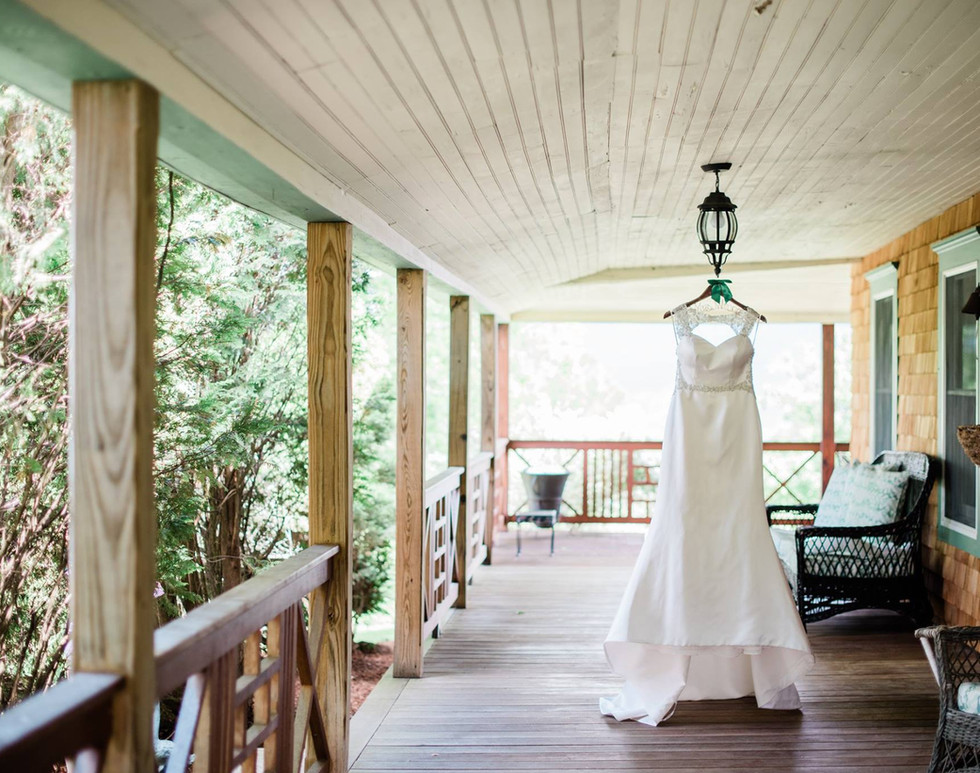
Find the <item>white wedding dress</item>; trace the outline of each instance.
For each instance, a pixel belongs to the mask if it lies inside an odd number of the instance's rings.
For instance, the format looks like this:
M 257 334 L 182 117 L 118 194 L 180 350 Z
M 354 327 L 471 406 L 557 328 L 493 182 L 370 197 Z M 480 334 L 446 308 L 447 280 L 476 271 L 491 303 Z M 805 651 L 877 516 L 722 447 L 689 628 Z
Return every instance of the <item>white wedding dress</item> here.
M 710 301 L 672 311 L 678 349 L 676 385 L 666 422 L 657 502 L 645 540 L 605 643 L 605 652 L 612 669 L 627 680 L 618 696 L 599 700 L 603 715 L 655 725 L 671 715 L 677 701 L 737 698 L 754 695 L 760 708 L 785 709 L 801 708 L 795 681 L 812 668 L 813 656 L 767 527 L 763 487 L 761 424 L 752 384 L 753 333 L 759 316 L 730 304 L 721 308 Z M 716 346 L 693 332 L 703 322 L 725 322 L 735 334 Z

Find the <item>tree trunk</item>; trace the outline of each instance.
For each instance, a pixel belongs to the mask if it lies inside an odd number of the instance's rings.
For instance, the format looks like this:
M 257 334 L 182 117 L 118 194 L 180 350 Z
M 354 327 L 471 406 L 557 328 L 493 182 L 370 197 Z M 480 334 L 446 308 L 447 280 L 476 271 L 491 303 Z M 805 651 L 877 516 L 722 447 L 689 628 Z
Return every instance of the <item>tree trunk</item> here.
M 242 512 L 242 491 L 244 476 L 240 468 L 228 466 L 219 475 L 219 483 L 212 491 L 211 499 L 212 507 L 211 517 L 215 536 L 214 552 L 209 551 L 209 564 L 218 571 L 213 585 L 218 593 L 226 591 L 240 584 L 242 580 L 241 522 Z

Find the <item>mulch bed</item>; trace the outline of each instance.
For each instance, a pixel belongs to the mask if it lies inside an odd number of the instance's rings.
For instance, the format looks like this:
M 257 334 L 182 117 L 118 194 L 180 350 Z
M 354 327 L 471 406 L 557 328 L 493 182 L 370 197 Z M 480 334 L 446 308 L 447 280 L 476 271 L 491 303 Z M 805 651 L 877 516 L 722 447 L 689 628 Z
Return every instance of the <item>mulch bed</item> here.
M 393 659 L 393 651 L 391 643 L 381 643 L 374 645 L 355 643 L 352 650 L 352 672 L 351 715 L 355 713 L 363 703 L 374 687 L 378 683 L 392 663 Z

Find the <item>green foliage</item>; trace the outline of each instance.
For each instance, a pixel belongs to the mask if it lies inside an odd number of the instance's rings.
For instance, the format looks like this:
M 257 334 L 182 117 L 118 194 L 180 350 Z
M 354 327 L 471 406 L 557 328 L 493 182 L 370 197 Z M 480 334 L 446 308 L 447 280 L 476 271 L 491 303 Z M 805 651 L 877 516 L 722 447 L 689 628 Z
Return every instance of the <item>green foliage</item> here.
M 159 622 L 175 617 L 304 545 L 307 528 L 305 235 L 161 168 L 157 174 L 158 196 L 155 481 L 158 522 L 157 569 Z M 70 125 L 66 118 L 12 88 L 0 85 L 0 490 L 0 707 L 53 682 L 65 673 L 67 636 L 67 381 L 68 213 L 70 197 Z M 353 291 L 354 424 L 355 616 L 377 609 L 389 580 L 394 478 L 394 387 L 381 325 L 390 320 L 391 281 L 355 264 Z
M 67 422 L 67 391 L 65 359 L 67 335 L 68 261 L 69 156 L 67 120 L 13 89 L 0 84 L 0 707 L 19 696 L 44 688 L 64 674 L 67 639 Z

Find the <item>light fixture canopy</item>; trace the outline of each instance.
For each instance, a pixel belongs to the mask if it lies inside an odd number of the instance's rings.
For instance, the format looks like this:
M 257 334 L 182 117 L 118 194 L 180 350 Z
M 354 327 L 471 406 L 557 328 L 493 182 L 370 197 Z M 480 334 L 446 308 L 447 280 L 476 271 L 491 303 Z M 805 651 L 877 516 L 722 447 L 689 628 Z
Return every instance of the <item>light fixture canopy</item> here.
M 700 211 L 697 223 L 698 236 L 704 251 L 714 269 L 716 277 L 720 275 L 730 253 L 737 234 L 738 226 L 735 211 L 736 207 L 725 193 L 720 190 L 719 172 L 731 169 L 732 164 L 728 162 L 706 164 L 701 167 L 703 171 L 716 174 L 716 189 L 708 195 L 698 207 Z

